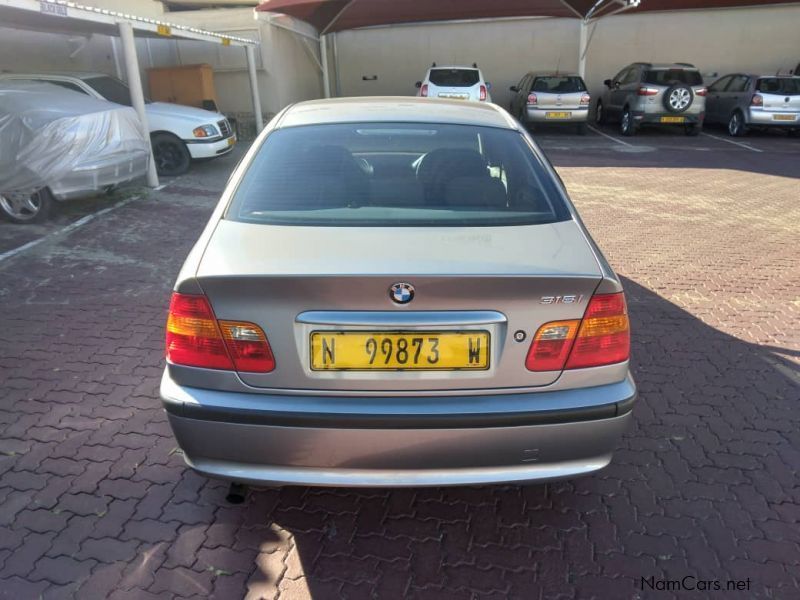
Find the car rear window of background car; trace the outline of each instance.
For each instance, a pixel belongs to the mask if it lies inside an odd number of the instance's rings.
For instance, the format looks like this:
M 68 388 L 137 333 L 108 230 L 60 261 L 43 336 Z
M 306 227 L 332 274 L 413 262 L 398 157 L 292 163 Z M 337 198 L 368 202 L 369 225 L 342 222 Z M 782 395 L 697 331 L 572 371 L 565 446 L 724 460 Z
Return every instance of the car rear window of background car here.
M 789 95 L 800 95 L 800 78 L 786 78 L 772 77 L 770 78 L 760 78 L 757 82 L 757 91 L 770 94 Z
M 329 226 L 487 226 L 544 224 L 571 218 L 553 177 L 519 132 L 504 128 L 438 123 L 378 123 L 371 122 L 298 126 L 275 130 L 268 135 L 240 183 L 224 217 L 229 220 L 280 225 Z
M 560 94 L 582 92 L 586 92 L 586 87 L 580 77 L 537 77 L 534 81 L 531 91 L 542 93 L 553 93 Z
M 475 85 L 479 82 L 479 74 L 478 70 L 472 69 L 431 69 L 429 76 L 429 80 L 433 85 L 441 87 L 471 87 Z
M 676 83 L 682 83 L 690 86 L 703 85 L 702 77 L 699 72 L 695 70 L 675 69 L 655 69 L 646 71 L 644 74 L 643 82 L 647 84 L 667 86 Z

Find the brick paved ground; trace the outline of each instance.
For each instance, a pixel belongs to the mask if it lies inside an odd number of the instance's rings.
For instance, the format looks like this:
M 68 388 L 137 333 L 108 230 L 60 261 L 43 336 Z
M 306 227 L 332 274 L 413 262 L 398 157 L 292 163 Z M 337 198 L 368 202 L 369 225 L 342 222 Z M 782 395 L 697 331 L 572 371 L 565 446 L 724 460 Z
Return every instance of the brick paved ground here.
M 762 154 L 705 137 L 690 140 L 653 133 L 633 139 L 634 149 L 593 135 L 585 139 L 547 134 L 542 139 L 593 233 L 626 283 L 634 330 L 634 369 L 641 393 L 634 429 L 622 440 L 614 464 L 600 474 L 575 481 L 518 487 L 362 491 L 292 488 L 255 492 L 242 507 L 225 504 L 226 486 L 195 475 L 184 467 L 155 394 L 162 363 L 162 336 L 168 292 L 180 263 L 205 221 L 236 157 L 215 161 L 163 191 L 102 216 L 67 235 L 54 237 L 0 265 L 0 598 L 304 597 L 537 598 L 670 598 L 673 594 L 641 591 L 640 578 L 750 579 L 750 591 L 716 597 L 797 598 L 800 585 L 800 502 L 797 480 L 800 452 L 798 357 L 800 346 L 799 201 L 797 170 L 800 142 L 772 137 L 747 138 Z M 0 241 L 21 235 L 0 225 Z

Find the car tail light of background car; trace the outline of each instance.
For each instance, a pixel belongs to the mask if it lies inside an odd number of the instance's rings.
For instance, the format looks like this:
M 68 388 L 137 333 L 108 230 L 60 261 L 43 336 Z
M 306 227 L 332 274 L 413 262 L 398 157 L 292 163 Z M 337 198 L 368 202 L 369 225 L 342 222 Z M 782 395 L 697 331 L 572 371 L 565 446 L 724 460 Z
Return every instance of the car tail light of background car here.
M 590 95 L 585 93 L 581 96 L 580 103 L 582 105 L 589 105 L 591 100 Z
M 428 95 L 428 86 L 427 84 L 423 84 L 420 89 L 420 96 L 425 97 L 429 96 Z
M 485 85 L 480 85 L 479 91 L 480 95 L 479 99 L 481 100 L 479 101 L 485 101 L 487 98 L 487 89 Z
M 646 86 L 639 86 L 637 93 L 640 96 L 653 96 L 659 94 L 659 89 Z
M 262 329 L 253 323 L 233 321 L 217 321 L 206 297 L 202 295 L 190 295 L 173 293 L 170 304 L 167 326 L 166 341 L 166 357 L 172 364 L 223 370 L 234 370 L 244 372 L 269 372 L 275 369 L 275 361 L 268 341 Z
M 535 105 L 538 103 L 538 99 L 535 93 L 530 93 L 527 98 L 527 104 L 530 105 Z
M 630 352 L 630 331 L 624 294 L 620 292 L 613 294 L 599 294 L 592 297 L 582 319 L 549 322 L 542 325 L 534 337 L 526 359 L 526 368 L 531 371 L 550 371 L 585 368 L 619 363 L 628 359 Z
M 751 105 L 754 106 L 763 106 L 763 98 L 760 94 L 756 94 L 752 97 L 751 101 Z
M 698 89 L 695 93 L 697 96 L 704 97 L 707 95 L 707 88 L 703 87 L 703 88 Z

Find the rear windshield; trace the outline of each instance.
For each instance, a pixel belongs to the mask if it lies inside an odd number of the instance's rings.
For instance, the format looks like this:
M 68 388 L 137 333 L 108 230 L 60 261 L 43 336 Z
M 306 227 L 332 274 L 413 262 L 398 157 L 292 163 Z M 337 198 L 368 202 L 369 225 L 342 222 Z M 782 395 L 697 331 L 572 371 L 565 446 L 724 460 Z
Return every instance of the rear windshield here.
M 682 83 L 691 86 L 703 85 L 702 77 L 698 70 L 674 69 L 659 69 L 644 72 L 644 83 L 655 85 L 670 85 L 674 83 Z
M 582 79 L 576 76 L 550 76 L 546 77 L 537 77 L 534 81 L 531 91 L 543 93 L 553 93 L 560 94 L 582 92 L 586 92 L 586 87 Z
M 100 77 L 94 77 L 86 79 L 85 82 L 107 100 L 119 104 L 127 106 L 132 106 L 132 102 L 129 89 L 127 85 L 119 80 L 109 76 L 102 76 Z M 151 102 L 146 97 L 146 102 Z
M 552 177 L 518 132 L 497 128 L 447 124 L 413 123 L 353 123 L 316 125 L 278 129 L 269 134 L 244 176 L 226 212 L 227 219 L 254 223 L 327 226 L 487 226 L 537 224 L 568 220 L 570 216 Z
M 800 95 L 800 78 L 787 78 L 771 77 L 769 78 L 760 78 L 757 82 L 757 91 L 770 94 L 789 95 Z
M 434 85 L 444 87 L 471 87 L 475 85 L 479 82 L 479 71 L 475 69 L 431 69 L 429 75 L 429 81 Z

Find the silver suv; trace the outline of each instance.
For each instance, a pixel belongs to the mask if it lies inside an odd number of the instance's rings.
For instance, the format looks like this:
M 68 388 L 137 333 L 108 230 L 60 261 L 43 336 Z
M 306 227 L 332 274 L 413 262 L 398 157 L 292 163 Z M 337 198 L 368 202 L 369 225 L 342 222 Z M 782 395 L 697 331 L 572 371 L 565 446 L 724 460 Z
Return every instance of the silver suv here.
M 705 99 L 707 92 L 700 73 L 693 65 L 686 63 L 662 64 L 634 63 L 622 69 L 613 79 L 604 80 L 606 88 L 596 106 L 595 118 L 598 125 L 613 119 L 620 124 L 620 130 L 623 135 L 630 136 L 635 134 L 642 124 L 683 124 L 686 135 L 698 135 L 701 131 L 705 113 Z

